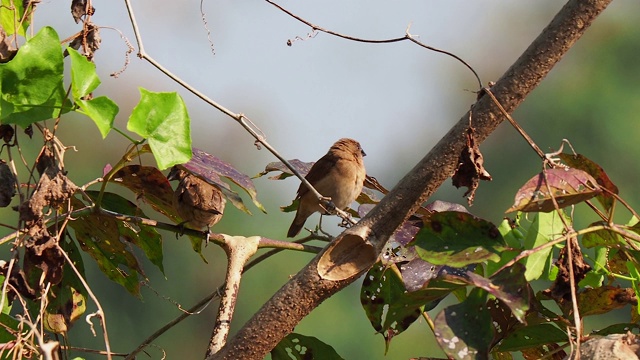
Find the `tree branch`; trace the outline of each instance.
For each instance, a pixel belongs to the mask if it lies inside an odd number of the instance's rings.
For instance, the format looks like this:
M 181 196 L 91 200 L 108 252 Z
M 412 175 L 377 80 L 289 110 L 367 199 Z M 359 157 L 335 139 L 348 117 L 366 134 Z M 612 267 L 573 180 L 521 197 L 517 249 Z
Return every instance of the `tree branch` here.
M 453 172 L 457 166 L 458 155 L 465 144 L 465 131 L 469 124 L 468 112 L 398 184 L 385 198 L 356 225 L 344 232 L 276 293 L 238 332 L 221 351 L 207 359 L 261 359 L 306 316 L 323 301 L 353 282 L 373 264 L 381 250 L 396 228 L 426 200 Z M 511 113 L 540 82 L 567 52 L 612 0 L 570 0 L 519 58 L 496 83 L 491 90 L 507 112 Z M 482 96 L 473 106 L 474 125 L 479 143 L 488 137 L 504 119 L 488 96 Z M 336 274 L 334 269 L 352 265 L 346 273 Z M 332 267 L 318 269 L 324 264 Z

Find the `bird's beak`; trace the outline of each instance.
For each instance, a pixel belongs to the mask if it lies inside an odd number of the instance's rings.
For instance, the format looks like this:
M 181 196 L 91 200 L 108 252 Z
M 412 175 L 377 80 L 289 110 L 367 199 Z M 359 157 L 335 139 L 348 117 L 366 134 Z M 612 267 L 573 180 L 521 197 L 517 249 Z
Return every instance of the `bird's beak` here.
M 167 176 L 167 178 L 169 181 L 178 180 L 180 179 L 180 169 L 176 166 L 172 167 L 172 168 Z
M 361 153 L 363 157 L 367 155 L 366 154 L 361 148 Z

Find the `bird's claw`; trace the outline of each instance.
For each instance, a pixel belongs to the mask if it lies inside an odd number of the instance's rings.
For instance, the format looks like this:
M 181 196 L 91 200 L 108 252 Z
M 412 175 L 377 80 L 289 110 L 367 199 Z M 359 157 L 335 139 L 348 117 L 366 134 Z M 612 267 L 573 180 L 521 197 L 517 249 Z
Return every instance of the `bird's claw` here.
M 179 239 L 179 237 L 183 236 L 185 231 L 185 226 L 187 222 L 188 221 L 184 221 L 176 225 L 180 228 L 179 232 L 176 232 L 176 239 Z
M 207 229 L 205 233 L 206 234 L 205 241 L 205 249 L 208 246 L 210 239 L 211 232 L 209 227 L 207 227 Z

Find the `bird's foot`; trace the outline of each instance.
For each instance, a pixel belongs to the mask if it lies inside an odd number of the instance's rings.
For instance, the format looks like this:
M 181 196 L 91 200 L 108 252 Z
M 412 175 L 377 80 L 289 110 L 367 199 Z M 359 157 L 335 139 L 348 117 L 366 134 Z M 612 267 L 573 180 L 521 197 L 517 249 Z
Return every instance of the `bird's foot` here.
M 184 221 L 176 225 L 180 228 L 179 232 L 176 232 L 176 239 L 179 239 L 179 237 L 183 236 L 185 231 L 187 221 Z
M 211 232 L 209 227 L 207 227 L 205 234 L 206 234 L 205 241 L 205 249 L 208 246 L 210 239 Z

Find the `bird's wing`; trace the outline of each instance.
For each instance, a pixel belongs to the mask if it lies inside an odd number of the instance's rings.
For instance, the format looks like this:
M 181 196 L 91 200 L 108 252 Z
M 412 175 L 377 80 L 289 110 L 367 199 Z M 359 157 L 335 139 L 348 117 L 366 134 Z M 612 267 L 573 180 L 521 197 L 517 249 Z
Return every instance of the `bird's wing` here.
M 321 158 L 313 165 L 308 173 L 305 177 L 309 183 L 315 187 L 318 182 L 326 176 L 329 171 L 333 168 L 338 160 L 339 159 L 330 153 L 327 153 Z M 303 197 L 309 190 L 302 182 L 298 189 L 297 194 L 297 198 Z

